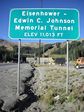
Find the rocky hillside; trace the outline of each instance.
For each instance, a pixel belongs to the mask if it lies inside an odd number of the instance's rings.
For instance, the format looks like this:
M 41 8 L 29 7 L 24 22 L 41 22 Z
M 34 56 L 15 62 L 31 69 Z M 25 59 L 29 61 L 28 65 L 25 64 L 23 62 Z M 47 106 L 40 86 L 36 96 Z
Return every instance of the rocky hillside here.
M 7 49 L 12 50 L 14 48 L 12 47 L 16 45 L 17 47 L 18 43 L 19 42 L 13 42 L 1 39 L 0 40 L 0 46 L 5 46 Z M 31 42 L 33 43 L 22 42 L 21 44 L 22 48 L 23 46 L 26 47 L 26 46 L 29 47 L 34 48 L 38 48 L 39 47 L 39 43 L 37 43 Z M 47 43 L 42 43 L 42 45 L 45 45 Z
M 51 44 L 41 43 L 41 47 L 40 52 L 41 56 L 43 53 L 43 45 L 44 47 L 44 55 L 53 56 L 57 54 L 66 54 L 66 42 L 61 42 L 63 43 L 57 43 Z M 14 46 L 17 46 L 19 44 L 16 42 L 10 42 L 6 40 L 0 40 L 0 46 L 5 46 L 7 49 L 8 50 L 10 51 L 13 50 Z M 69 45 L 72 49 L 72 47 L 76 49 L 76 50 L 81 48 L 82 45 L 84 40 L 84 38 L 83 38 L 79 40 L 74 43 L 73 41 L 69 41 Z M 39 47 L 39 43 L 30 43 L 24 42 L 26 43 L 21 43 L 21 46 L 24 47 L 30 47 L 31 49 L 34 48 L 38 49 Z M 81 46 L 78 48 L 75 47 L 79 45 L 77 44 L 81 44 Z M 79 42 L 81 43 L 78 43 Z
M 15 43 L 12 43 L 5 40 L 1 40 L 0 38 L 0 46 L 3 46 L 7 48 L 7 50 L 11 51 L 12 49 L 13 51 L 13 45 L 14 47 Z

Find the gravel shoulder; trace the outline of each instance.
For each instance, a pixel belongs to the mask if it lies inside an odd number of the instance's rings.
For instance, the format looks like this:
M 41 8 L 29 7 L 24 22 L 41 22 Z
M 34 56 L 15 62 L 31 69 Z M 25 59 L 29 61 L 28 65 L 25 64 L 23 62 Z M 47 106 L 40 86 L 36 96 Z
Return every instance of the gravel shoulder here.
M 67 96 L 65 91 L 66 85 L 66 66 L 52 65 L 44 65 L 36 67 L 32 67 L 31 65 L 27 64 L 21 64 L 21 79 L 20 83 L 21 85 L 20 89 L 21 93 L 20 97 L 18 97 L 16 96 L 17 70 L 17 65 L 10 65 L 0 66 L 0 106 L 1 112 L 84 112 L 84 89 L 84 69 L 80 69 L 78 70 L 74 68 L 74 67 L 70 65 L 69 72 L 69 93 Z
M 3 111 L 10 112 L 14 111 L 15 112 L 22 112 L 26 110 L 27 110 L 27 109 L 32 103 L 37 101 L 37 96 L 34 94 L 33 89 L 31 86 L 33 82 L 31 84 L 29 83 L 34 76 L 34 69 L 31 65 L 27 64 L 21 64 L 20 71 L 20 93 L 21 93 L 19 97 L 18 98 L 16 94 L 17 88 L 16 89 L 17 83 L 17 65 L 6 65 L 0 66 L 0 110 L 3 112 Z
M 1 97 L 4 101 L 7 97 L 13 96 L 11 95 L 16 95 L 16 90 L 17 92 L 16 88 L 17 84 L 16 86 L 17 82 L 17 65 L 10 65 L 6 66 L 3 66 L 3 68 L 0 68 L 0 99 Z M 26 77 L 30 77 L 31 76 L 31 72 L 30 74 L 32 67 L 26 64 L 21 64 L 21 70 L 20 74 L 21 74 L 20 76 L 21 80 L 20 82 L 22 85 L 22 81 L 25 80 Z M 22 89 L 22 88 L 23 87 L 19 88 Z

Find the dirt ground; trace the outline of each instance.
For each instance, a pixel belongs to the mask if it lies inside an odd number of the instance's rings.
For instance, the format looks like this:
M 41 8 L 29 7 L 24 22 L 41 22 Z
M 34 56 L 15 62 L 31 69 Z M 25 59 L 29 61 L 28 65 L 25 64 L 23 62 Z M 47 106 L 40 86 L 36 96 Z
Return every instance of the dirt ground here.
M 15 110 L 15 109 L 19 112 L 25 110 L 25 108 L 26 108 L 34 101 L 30 102 L 32 101 L 28 101 L 30 97 L 35 97 L 34 94 L 31 89 L 30 85 L 27 83 L 30 81 L 34 74 L 33 73 L 34 69 L 28 64 L 21 64 L 20 71 L 20 97 L 17 97 L 16 92 L 17 94 L 17 64 L 8 64 L 10 65 L 3 64 L 1 65 L 0 63 L 0 108 L 4 108 L 2 109 L 8 112 L 10 112 L 10 109 L 16 105 L 17 104 L 20 106 L 15 107 L 14 112 Z M 27 103 L 28 102 L 30 103 Z
M 69 91 L 67 95 L 66 92 L 66 66 L 54 65 L 49 65 L 51 66 L 47 65 L 49 66 L 43 66 L 37 67 L 37 68 L 39 72 L 40 73 L 38 77 L 39 77 L 37 82 L 38 82 L 36 86 L 38 86 L 37 93 L 40 97 L 39 102 L 41 102 L 41 107 L 42 105 L 43 103 L 44 112 L 84 112 L 84 98 L 83 100 L 84 96 L 84 68 L 76 70 L 73 65 L 70 65 L 69 68 Z
M 36 67 L 32 67 L 31 65 L 27 64 L 21 64 L 21 68 L 20 75 L 21 73 L 20 79 L 21 77 L 20 84 L 20 93 L 21 93 L 19 97 L 18 98 L 16 94 L 17 90 L 17 64 L 1 65 L 0 63 L 0 111 L 3 112 L 84 112 L 84 94 L 83 96 L 84 90 L 84 69 L 80 69 L 78 70 L 73 67 L 75 66 L 70 65 L 69 68 L 69 93 L 67 96 L 66 91 L 66 66 L 52 65 L 44 65 Z

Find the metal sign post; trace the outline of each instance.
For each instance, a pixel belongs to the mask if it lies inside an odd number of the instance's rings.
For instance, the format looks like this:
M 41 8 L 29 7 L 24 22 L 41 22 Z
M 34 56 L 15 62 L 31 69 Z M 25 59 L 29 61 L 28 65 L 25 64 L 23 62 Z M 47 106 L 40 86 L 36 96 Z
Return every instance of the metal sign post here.
M 41 44 L 41 38 L 39 41 L 39 65 L 40 63 L 40 56 Z
M 66 94 L 68 94 L 69 90 L 69 41 L 67 39 L 67 70 L 66 83 Z
M 17 96 L 21 95 L 20 94 L 20 53 L 21 43 L 21 39 L 19 39 L 18 46 L 18 66 L 17 79 Z
M 43 65 L 44 63 L 44 49 L 45 49 L 43 44 Z

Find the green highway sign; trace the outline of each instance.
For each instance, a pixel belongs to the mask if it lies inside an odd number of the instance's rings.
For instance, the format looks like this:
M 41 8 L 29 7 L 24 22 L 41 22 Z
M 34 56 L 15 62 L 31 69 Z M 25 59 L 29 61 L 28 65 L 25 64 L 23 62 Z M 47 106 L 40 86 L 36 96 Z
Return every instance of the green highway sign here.
M 9 26 L 9 30 L 8 34 L 11 39 L 60 39 L 71 40 L 75 40 L 79 39 L 80 35 L 79 15 L 79 13 L 77 9 L 53 9 L 55 8 L 47 9 L 43 8 L 41 9 L 35 8 L 37 9 L 33 9 L 29 8 L 31 9 L 13 9 L 10 11 Z

